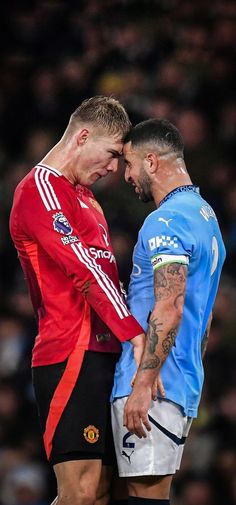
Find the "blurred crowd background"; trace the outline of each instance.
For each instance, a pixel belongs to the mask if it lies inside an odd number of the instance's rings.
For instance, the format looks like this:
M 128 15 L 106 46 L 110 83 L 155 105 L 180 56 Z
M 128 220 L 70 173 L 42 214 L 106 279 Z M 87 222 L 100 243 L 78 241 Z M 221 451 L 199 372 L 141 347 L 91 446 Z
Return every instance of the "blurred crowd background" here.
M 201 193 L 213 206 L 219 219 L 227 250 L 227 258 L 216 303 L 209 345 L 205 360 L 206 379 L 198 420 L 194 422 L 185 451 L 181 469 L 176 476 L 173 491 L 173 505 L 232 505 L 236 503 L 236 375 L 235 368 L 236 346 L 236 187 L 234 146 L 236 134 L 235 57 L 236 47 L 236 3 L 232 0 L 121 0 L 32 1 L 6 2 L 1 3 L 0 144 L 0 428 L 0 505 L 48 505 L 55 495 L 55 480 L 44 455 L 31 383 L 30 360 L 32 347 L 37 329 L 22 273 L 8 231 L 8 220 L 14 189 L 17 183 L 59 139 L 67 124 L 70 115 L 83 99 L 96 94 L 114 95 L 126 106 L 133 123 L 152 117 L 164 117 L 176 124 L 184 137 L 186 163 L 193 180 L 201 189 Z M 127 287 L 131 266 L 131 254 L 138 230 L 147 214 L 153 209 L 152 205 L 140 203 L 130 187 L 124 183 L 121 174 L 106 178 L 93 189 L 106 214 L 123 282 Z

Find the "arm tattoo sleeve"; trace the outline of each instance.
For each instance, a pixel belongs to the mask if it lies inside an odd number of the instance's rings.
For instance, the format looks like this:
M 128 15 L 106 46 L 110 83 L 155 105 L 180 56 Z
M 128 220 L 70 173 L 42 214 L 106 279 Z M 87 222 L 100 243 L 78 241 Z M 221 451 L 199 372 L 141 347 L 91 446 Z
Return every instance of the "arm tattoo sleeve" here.
M 176 336 L 177 334 L 177 328 L 174 328 L 170 330 L 166 338 L 163 340 L 162 345 L 163 353 L 166 355 L 168 355 L 170 351 L 172 346 L 174 345 Z
M 168 323 L 170 315 L 179 313 L 178 309 L 182 308 L 184 299 L 187 270 L 187 266 L 177 263 L 171 263 L 159 268 L 154 271 L 154 286 L 156 314 L 154 311 L 150 317 L 147 335 L 147 341 L 146 348 L 140 368 L 142 370 L 160 368 L 168 355 L 173 345 L 175 345 L 175 341 L 178 330 L 178 324 L 171 326 Z M 167 302 L 163 306 L 163 312 L 157 310 L 162 301 Z
M 159 332 L 163 331 L 161 329 L 162 323 L 158 323 L 157 320 L 158 322 L 157 318 L 154 319 L 149 321 L 149 325 L 148 329 L 147 338 L 149 346 L 149 350 L 150 354 L 153 354 L 155 352 L 156 346 L 158 342 L 159 338 L 158 332 L 157 331 L 159 326 Z

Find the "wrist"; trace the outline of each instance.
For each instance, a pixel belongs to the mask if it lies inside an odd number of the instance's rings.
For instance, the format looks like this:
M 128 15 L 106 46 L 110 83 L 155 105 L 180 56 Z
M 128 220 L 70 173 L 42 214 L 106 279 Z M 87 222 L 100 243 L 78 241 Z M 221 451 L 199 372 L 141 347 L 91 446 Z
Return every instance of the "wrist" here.
M 131 342 L 134 347 L 144 347 L 145 341 L 145 334 L 143 333 L 141 334 L 140 334 L 136 336 L 131 339 L 130 340 L 130 344 Z

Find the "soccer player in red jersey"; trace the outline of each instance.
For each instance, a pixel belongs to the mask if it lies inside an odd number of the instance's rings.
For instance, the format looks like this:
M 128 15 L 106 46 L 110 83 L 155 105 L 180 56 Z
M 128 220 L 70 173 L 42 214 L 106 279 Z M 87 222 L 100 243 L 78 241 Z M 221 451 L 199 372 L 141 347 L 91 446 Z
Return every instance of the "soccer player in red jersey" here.
M 120 353 L 120 342 L 130 340 L 134 345 L 134 352 L 138 363 L 142 352 L 144 335 L 141 327 L 131 315 L 123 299 L 120 289 L 117 267 L 110 240 L 106 221 L 101 208 L 88 187 L 100 178 L 118 169 L 118 158 L 122 155 L 123 139 L 130 127 L 130 121 L 124 108 L 116 99 L 104 97 L 92 97 L 81 104 L 72 115 L 62 138 L 43 159 L 20 183 L 16 189 L 10 219 L 10 229 L 29 288 L 32 301 L 38 320 L 39 331 L 34 345 L 32 361 L 33 382 L 47 457 L 55 471 L 58 489 L 57 505 L 92 505 L 97 498 L 105 498 L 113 454 L 109 398 L 112 387 L 114 368 Z M 103 478 L 102 491 L 98 484 L 102 474 Z

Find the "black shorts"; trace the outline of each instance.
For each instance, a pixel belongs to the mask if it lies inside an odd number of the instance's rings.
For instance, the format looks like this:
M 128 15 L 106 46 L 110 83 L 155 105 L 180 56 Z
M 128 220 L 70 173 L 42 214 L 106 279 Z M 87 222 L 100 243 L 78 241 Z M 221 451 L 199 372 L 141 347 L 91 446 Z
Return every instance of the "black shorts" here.
M 53 438 L 52 449 L 49 461 L 53 465 L 60 462 L 79 459 L 101 459 L 104 465 L 111 465 L 115 463 L 115 454 L 112 435 L 110 405 L 110 396 L 113 383 L 115 366 L 119 357 L 118 353 L 105 353 L 86 351 L 79 376 L 66 406 L 59 421 Z M 44 433 L 50 405 L 54 392 L 62 376 L 67 364 L 67 360 L 63 362 L 46 366 L 41 366 L 32 368 L 33 383 L 41 428 Z

